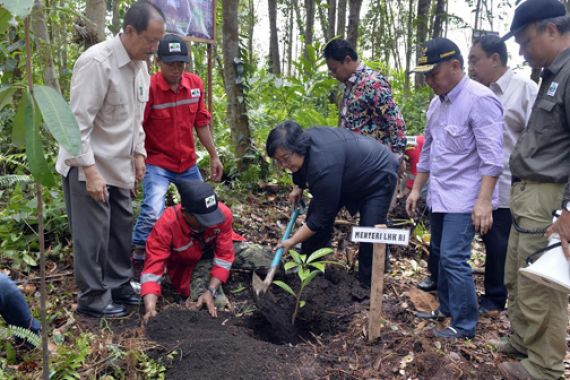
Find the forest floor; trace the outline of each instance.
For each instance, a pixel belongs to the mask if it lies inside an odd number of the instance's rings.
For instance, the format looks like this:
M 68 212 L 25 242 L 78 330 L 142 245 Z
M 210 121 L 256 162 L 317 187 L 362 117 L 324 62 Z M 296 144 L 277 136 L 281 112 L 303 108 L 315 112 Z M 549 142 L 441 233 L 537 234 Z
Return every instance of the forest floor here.
M 392 247 L 389 272 L 385 278 L 381 335 L 377 342 L 369 343 L 367 338 L 369 290 L 361 288 L 354 273 L 357 245 L 349 241 L 350 231 L 356 220 L 342 212 L 337 218 L 334 236 L 334 257 L 341 265 L 328 266 L 324 275 L 318 276 L 305 290 L 306 305 L 301 310 L 294 326 L 289 322 L 294 304 L 291 296 L 274 285 L 264 297 L 255 297 L 251 287 L 251 272 L 234 270 L 224 289 L 231 306 L 214 320 L 205 310 L 192 311 L 176 303 L 173 298 L 165 294 L 160 312 L 147 326 L 142 326 L 141 319 L 144 309 L 142 305 L 130 307 L 130 315 L 120 320 L 97 320 L 79 317 L 74 313 L 76 289 L 73 280 L 71 263 L 49 261 L 48 272 L 50 309 L 55 315 L 51 337 L 54 343 L 55 360 L 64 360 L 65 347 L 74 341 L 69 337 L 89 336 L 91 350 L 73 372 L 80 378 L 104 378 L 149 379 L 158 378 L 150 365 L 141 365 L 141 354 L 166 366 L 166 379 L 497 379 L 501 379 L 497 366 L 500 362 L 517 359 L 497 353 L 488 341 L 508 335 L 509 325 L 506 313 L 480 318 L 475 339 L 450 341 L 434 338 L 432 330 L 444 327 L 448 320 L 440 323 L 417 320 L 414 315 L 415 310 L 430 310 L 438 306 L 436 295 L 419 291 L 414 285 L 427 274 L 427 245 L 414 237 L 423 234 L 427 219 L 412 234 L 413 245 L 401 248 Z M 234 212 L 234 228 L 249 240 L 274 247 L 288 222 L 289 211 L 284 190 L 265 186 L 261 192 L 244 196 L 228 192 L 220 195 Z M 38 356 L 18 352 L 21 361 L 12 368 L 24 378 L 34 378 L 40 371 Z M 478 292 L 482 291 L 484 260 L 483 244 L 476 238 L 472 260 Z M 37 283 L 32 276 L 18 278 L 18 273 L 12 273 L 25 293 L 35 292 Z M 392 216 L 393 221 L 403 221 L 403 206 L 401 201 Z M 570 379 L 570 356 L 566 357 L 566 377 Z M 124 355 L 115 354 L 113 347 L 120 347 Z M 287 283 L 295 282 L 291 275 L 285 275 Z

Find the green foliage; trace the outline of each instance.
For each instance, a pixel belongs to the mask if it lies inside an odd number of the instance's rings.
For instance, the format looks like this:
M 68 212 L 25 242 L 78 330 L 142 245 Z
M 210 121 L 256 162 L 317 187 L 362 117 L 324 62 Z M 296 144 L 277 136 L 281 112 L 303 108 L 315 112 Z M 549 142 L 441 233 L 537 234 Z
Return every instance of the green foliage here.
M 294 324 L 300 308 L 305 306 L 306 301 L 301 298 L 304 288 L 311 283 L 317 275 L 324 273 L 327 264 L 337 264 L 336 262 L 324 260 L 322 259 L 334 251 L 330 248 L 322 248 L 309 255 L 300 254 L 293 250 L 288 251 L 292 260 L 285 263 L 283 268 L 287 271 L 296 271 L 297 274 L 300 281 L 300 285 L 297 292 L 294 291 L 291 286 L 284 282 L 279 280 L 273 281 L 273 284 L 279 287 L 291 295 L 296 299 L 295 309 L 292 315 L 292 324 Z
M 23 18 L 28 15 L 31 11 L 33 6 L 33 0 L 2 0 L 0 3 L 4 8 L 10 12 L 13 16 Z
M 375 69 L 382 73 L 390 82 L 394 99 L 398 105 L 406 123 L 406 135 L 417 135 L 423 133 L 426 123 L 426 112 L 433 94 L 430 88 L 427 85 L 417 89 L 411 88 L 405 88 L 405 81 L 406 73 L 402 71 L 396 71 L 379 62 L 367 61 L 366 64 L 370 67 Z
M 33 187 L 22 182 L 15 185 L 9 194 L 0 189 L 0 203 L 2 207 L 0 211 L 0 259 L 9 261 L 10 265 L 21 270 L 33 266 L 37 266 L 37 259 L 39 255 L 39 248 L 37 234 L 37 200 L 31 191 Z M 46 245 L 51 248 L 52 254 L 61 252 L 61 242 L 65 242 L 69 232 L 62 192 L 59 188 L 44 192 L 44 220 L 46 232 Z
M 0 6 L 0 34 L 4 33 L 8 27 L 9 23 L 12 18 L 12 16 L 9 11 L 8 11 L 4 8 Z
M 146 380 L 164 380 L 165 378 L 166 368 L 161 362 L 154 360 L 144 353 L 141 352 L 138 356 L 138 360 L 137 367 L 138 372 L 142 374 L 142 378 Z
M 60 93 L 51 87 L 38 85 L 34 87 L 34 97 L 36 101 L 44 122 L 46 126 L 58 143 L 71 155 L 79 155 L 81 143 L 79 128 L 77 121 L 74 115 L 71 111 L 67 103 Z
M 73 345 L 62 345 L 58 346 L 57 355 L 53 356 L 52 364 L 53 375 L 49 378 L 56 380 L 65 380 L 80 379 L 81 375 L 78 372 L 86 361 L 91 351 L 90 344 L 90 340 L 93 334 L 87 333 L 83 333 L 75 341 Z
M 41 338 L 36 334 L 32 331 L 23 327 L 10 325 L 6 328 L 0 327 L 0 341 L 3 340 L 8 339 L 13 336 L 25 340 L 34 347 L 36 348 L 40 347 L 41 343 Z

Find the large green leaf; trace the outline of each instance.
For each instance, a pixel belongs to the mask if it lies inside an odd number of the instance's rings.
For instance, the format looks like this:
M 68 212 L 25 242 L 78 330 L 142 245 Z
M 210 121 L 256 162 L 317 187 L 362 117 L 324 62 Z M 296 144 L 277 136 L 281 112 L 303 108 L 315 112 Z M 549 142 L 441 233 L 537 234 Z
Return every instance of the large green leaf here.
M 29 108 L 31 112 L 27 115 L 25 115 L 25 137 L 26 155 L 30 168 L 30 170 L 35 179 L 45 186 L 53 186 L 55 183 L 51 170 L 45 158 L 41 135 L 39 129 L 39 118 L 35 117 L 35 108 L 32 101 L 25 94 L 20 102 L 25 101 L 31 102 L 32 106 Z M 17 108 L 21 108 L 20 104 Z
M 0 87 L 0 110 L 5 106 L 11 102 L 12 100 L 13 95 L 17 89 L 15 86 L 8 86 L 4 87 Z
M 22 96 L 17 108 L 12 127 L 12 144 L 17 147 L 22 148 L 25 146 L 26 126 L 32 127 L 34 123 L 34 106 L 33 99 L 29 91 L 26 90 Z
M 312 253 L 307 260 L 307 263 L 310 263 L 323 257 L 328 255 L 332 253 L 334 251 L 330 248 L 322 248 Z
M 296 294 L 295 293 L 290 286 L 282 281 L 278 280 L 276 280 L 272 282 L 273 284 L 278 286 L 296 298 Z
M 76 120 L 67 103 L 58 91 L 50 87 L 38 85 L 34 89 L 34 97 L 39 108 L 46 126 L 59 144 L 71 155 L 79 155 L 81 142 L 79 128 Z
M 285 263 L 284 266 L 285 271 L 289 271 L 291 269 L 300 265 L 300 264 L 297 263 L 293 261 L 289 261 Z
M 302 285 L 303 287 L 309 284 L 315 277 L 321 273 L 319 270 L 312 270 L 309 275 L 302 281 Z
M 9 21 L 13 18 L 9 11 L 2 7 L 0 7 L 0 34 L 3 34 L 7 29 L 9 25 Z
M 300 267 L 298 273 L 298 275 L 303 283 L 310 274 L 310 270 L 309 269 Z
M 0 4 L 10 12 L 13 16 L 23 18 L 28 15 L 31 11 L 33 6 L 34 0 L 0 0 Z
M 325 271 L 325 264 L 321 262 L 316 262 L 312 263 L 309 263 L 309 266 L 311 266 L 323 272 Z
M 294 262 L 299 263 L 297 264 L 302 264 L 301 255 L 297 252 L 294 250 L 289 250 L 289 253 L 292 258 L 293 258 Z

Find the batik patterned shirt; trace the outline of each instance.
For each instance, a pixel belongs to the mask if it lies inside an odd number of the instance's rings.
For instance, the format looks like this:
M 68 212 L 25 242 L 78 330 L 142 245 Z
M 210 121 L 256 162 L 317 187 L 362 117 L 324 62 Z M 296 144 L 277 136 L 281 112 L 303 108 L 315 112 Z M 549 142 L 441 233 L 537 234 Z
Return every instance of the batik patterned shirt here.
M 405 122 L 397 104 L 393 99 L 390 85 L 386 78 L 376 71 L 361 64 L 346 82 L 339 120 L 339 126 L 360 134 L 366 135 L 375 138 L 388 147 L 396 154 L 403 154 L 406 146 L 405 129 Z

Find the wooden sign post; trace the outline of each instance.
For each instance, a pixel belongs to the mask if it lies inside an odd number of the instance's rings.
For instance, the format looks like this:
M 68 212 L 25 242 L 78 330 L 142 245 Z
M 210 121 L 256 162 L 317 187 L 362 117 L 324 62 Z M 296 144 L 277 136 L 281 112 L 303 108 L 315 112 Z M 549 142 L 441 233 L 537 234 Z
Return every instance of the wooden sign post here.
M 370 308 L 368 317 L 369 321 L 368 332 L 368 341 L 373 343 L 380 335 L 380 324 L 382 309 L 384 278 L 386 244 L 397 245 L 408 245 L 409 241 L 410 229 L 390 229 L 383 225 L 378 225 L 374 227 L 353 227 L 351 239 L 354 242 L 362 242 L 373 243 L 373 255 L 372 278 L 370 298 Z

